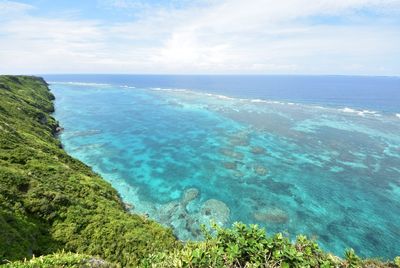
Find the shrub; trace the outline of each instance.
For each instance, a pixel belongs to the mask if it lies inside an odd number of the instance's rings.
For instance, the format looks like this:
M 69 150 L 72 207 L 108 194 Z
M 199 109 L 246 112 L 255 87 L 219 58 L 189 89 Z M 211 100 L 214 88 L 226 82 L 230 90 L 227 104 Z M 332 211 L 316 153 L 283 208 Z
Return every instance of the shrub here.
M 88 255 L 72 253 L 67 253 L 61 252 L 49 255 L 36 258 L 34 257 L 29 260 L 20 261 L 11 263 L 4 265 L 5 268 L 43 268 L 66 267 L 82 268 L 89 267 L 104 268 L 113 267 L 117 266 L 98 258 L 94 258 Z
M 280 233 L 270 236 L 267 235 L 264 229 L 260 228 L 256 225 L 245 225 L 241 223 L 236 223 L 230 228 L 222 228 L 213 224 L 211 230 L 206 230 L 203 228 L 204 241 L 187 243 L 183 248 L 172 251 L 152 254 L 141 262 L 141 267 L 163 268 L 182 267 L 269 267 L 282 267 L 286 268 L 293 267 L 297 268 L 310 267 L 330 268 L 339 267 L 348 268 L 346 267 L 385 268 L 395 267 L 395 263 L 384 262 L 377 260 L 363 260 L 356 255 L 353 249 L 345 251 L 345 259 L 341 259 L 329 253 L 322 251 L 316 242 L 302 235 L 298 236 L 294 242 L 291 241 Z

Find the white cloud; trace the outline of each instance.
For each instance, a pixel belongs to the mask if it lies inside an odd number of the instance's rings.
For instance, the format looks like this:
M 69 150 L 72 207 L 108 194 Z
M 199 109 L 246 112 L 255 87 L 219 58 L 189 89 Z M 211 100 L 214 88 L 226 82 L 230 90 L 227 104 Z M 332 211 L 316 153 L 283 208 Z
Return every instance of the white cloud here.
M 33 9 L 33 6 L 26 4 L 14 1 L 0 0 L 0 15 L 3 19 L 6 17 L 13 16 L 17 14 L 25 12 L 29 10 Z
M 20 14 L 0 24 L 0 63 L 0 72 L 19 72 L 42 73 L 60 72 L 123 73 L 346 73 L 369 74 L 399 74 L 400 70 L 400 55 L 398 48 L 400 44 L 400 25 L 391 22 L 392 14 L 400 11 L 400 1 L 390 0 L 321 0 L 317 1 L 299 0 L 255 0 L 246 3 L 240 0 L 221 0 L 217 1 L 201 1 L 202 4 L 189 5 L 184 8 L 162 7 L 144 8 L 134 22 L 114 23 L 103 21 L 34 17 L 25 13 L 32 7 L 19 6 L 16 2 L 4 1 L 0 3 L 8 3 L 8 10 L 19 10 Z M 105 0 L 109 5 L 120 8 L 138 8 L 142 1 L 116 0 Z M 326 16 L 343 19 L 346 23 L 332 24 L 321 24 L 313 18 Z M 373 21 L 361 13 L 365 10 L 378 12 L 383 21 Z
M 135 8 L 147 8 L 149 4 L 145 2 L 141 1 L 123 0 L 103 0 L 99 1 L 99 4 L 104 7 L 121 8 L 125 9 L 130 8 L 128 9 Z

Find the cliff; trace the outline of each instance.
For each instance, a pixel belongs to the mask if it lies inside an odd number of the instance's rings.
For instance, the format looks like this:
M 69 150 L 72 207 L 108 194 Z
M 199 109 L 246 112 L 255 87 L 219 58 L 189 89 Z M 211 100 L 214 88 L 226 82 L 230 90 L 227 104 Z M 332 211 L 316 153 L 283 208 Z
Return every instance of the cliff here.
M 172 248 L 176 241 L 171 231 L 148 219 L 127 213 L 117 192 L 106 182 L 87 166 L 66 154 L 55 136 L 57 123 L 50 113 L 54 111 L 52 101 L 55 97 L 50 93 L 46 83 L 42 78 L 22 76 L 0 76 L 0 263 L 20 259 L 51 253 L 61 249 L 98 256 L 124 266 L 136 264 L 142 257 L 155 252 Z

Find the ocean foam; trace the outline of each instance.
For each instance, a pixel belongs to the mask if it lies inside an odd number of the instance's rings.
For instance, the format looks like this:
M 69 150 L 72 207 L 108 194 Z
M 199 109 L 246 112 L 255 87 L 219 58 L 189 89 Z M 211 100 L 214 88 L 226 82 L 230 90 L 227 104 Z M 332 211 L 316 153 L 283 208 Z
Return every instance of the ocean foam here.
M 267 101 L 266 100 L 258 99 L 250 99 L 251 102 L 258 103 L 267 103 Z
M 124 88 L 128 88 L 135 89 L 137 88 L 133 86 L 123 85 L 119 87 Z
M 179 92 L 189 94 L 193 94 L 197 95 L 202 96 L 212 97 L 224 100 L 230 100 L 245 101 L 253 103 L 277 104 L 279 105 L 302 106 L 310 108 L 326 109 L 330 108 L 317 105 L 300 103 L 286 102 L 281 101 L 264 99 L 254 98 L 255 99 L 248 98 L 244 98 L 232 97 L 220 94 L 197 91 L 189 89 L 177 88 L 168 88 L 152 87 L 148 90 L 158 91 L 171 92 Z M 352 114 L 364 117 L 377 117 L 382 115 L 379 112 L 371 110 L 363 109 L 365 110 L 360 110 L 348 107 L 343 107 L 345 108 L 337 109 L 341 112 Z M 105 87 L 112 86 L 112 84 L 102 83 L 78 82 L 64 82 L 50 81 L 49 84 L 69 85 L 97 87 Z M 127 88 L 134 89 L 137 87 L 125 85 L 120 85 L 121 88 Z M 394 117 L 400 118 L 400 113 L 396 113 Z
M 173 92 L 191 92 L 191 91 L 186 89 L 170 88 L 166 88 L 152 87 L 154 88 L 149 88 L 150 90 L 157 91 Z
M 221 99 L 234 100 L 235 98 L 230 97 L 223 95 L 213 95 Z
M 245 102 L 258 103 L 273 104 L 277 105 L 300 106 L 305 108 L 328 109 L 333 109 L 331 108 L 318 105 L 299 103 L 279 101 L 275 100 L 262 99 L 258 98 L 242 98 L 227 96 L 226 95 L 197 91 L 189 89 L 169 88 L 162 88 L 156 87 L 154 88 L 150 88 L 150 90 L 170 92 L 182 92 L 188 94 L 193 94 L 195 95 L 211 97 L 224 100 L 229 100 Z M 358 110 L 353 108 L 346 107 L 341 109 L 333 108 L 335 110 L 339 110 L 340 112 L 349 113 L 363 117 L 372 116 L 377 117 L 382 115 L 375 111 L 366 109 L 362 110 Z M 400 114 L 395 115 L 400 118 Z
M 339 109 L 339 111 L 347 113 L 357 114 L 357 115 L 365 117 L 366 116 L 380 116 L 380 115 L 377 111 L 365 110 L 359 110 L 347 107 L 346 107 L 342 109 Z
M 81 82 L 53 82 L 51 81 L 48 83 L 53 84 L 64 85 L 68 85 L 85 86 L 111 86 L 111 84 L 101 83 L 97 83 Z

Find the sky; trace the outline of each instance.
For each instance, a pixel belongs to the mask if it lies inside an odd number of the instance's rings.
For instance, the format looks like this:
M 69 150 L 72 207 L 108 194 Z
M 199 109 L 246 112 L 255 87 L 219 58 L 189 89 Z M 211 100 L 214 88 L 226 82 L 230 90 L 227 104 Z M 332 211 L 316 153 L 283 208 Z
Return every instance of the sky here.
M 47 0 L 17 1 L 0 0 L 0 74 L 96 73 L 153 74 L 317 74 L 366 75 L 400 75 L 400 0 L 207 0 L 59 0 Z

